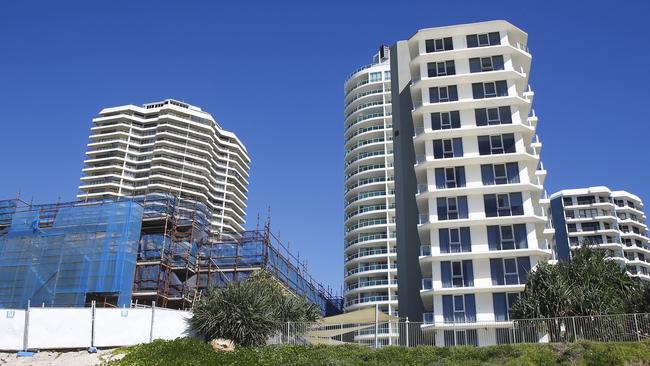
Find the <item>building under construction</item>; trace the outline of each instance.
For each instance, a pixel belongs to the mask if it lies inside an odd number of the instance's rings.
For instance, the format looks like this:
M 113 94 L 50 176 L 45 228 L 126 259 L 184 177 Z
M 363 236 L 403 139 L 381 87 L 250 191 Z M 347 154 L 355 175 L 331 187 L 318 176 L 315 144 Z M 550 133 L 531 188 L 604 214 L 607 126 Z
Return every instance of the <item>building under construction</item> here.
M 171 195 L 157 193 L 131 198 L 35 205 L 26 203 L 18 199 L 0 201 L 0 308 L 23 308 L 28 302 L 50 306 L 84 306 L 95 300 L 98 306 L 127 306 L 132 303 L 149 304 L 171 308 L 189 308 L 209 286 L 224 286 L 227 282 L 244 280 L 254 271 L 264 269 L 274 273 L 279 282 L 298 296 L 303 296 L 319 307 L 324 316 L 341 312 L 341 299 L 333 296 L 330 290 L 314 280 L 300 261 L 290 253 L 272 233 L 268 222 L 260 229 L 244 232 L 234 238 L 218 239 L 210 237 L 210 211 L 202 203 L 177 198 Z

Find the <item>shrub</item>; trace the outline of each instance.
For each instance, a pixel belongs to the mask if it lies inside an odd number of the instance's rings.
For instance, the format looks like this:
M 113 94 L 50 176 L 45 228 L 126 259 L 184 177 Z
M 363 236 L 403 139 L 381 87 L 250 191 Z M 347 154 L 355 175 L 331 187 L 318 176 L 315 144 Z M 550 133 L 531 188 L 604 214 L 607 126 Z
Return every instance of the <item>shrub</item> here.
M 190 327 L 198 334 L 209 340 L 217 338 L 231 339 L 236 345 L 249 346 L 255 346 L 264 345 L 269 337 L 279 331 L 286 322 L 307 322 L 316 321 L 319 315 L 318 307 L 297 296 L 283 288 L 273 276 L 268 271 L 257 271 L 244 282 L 229 282 L 225 288 L 210 288 L 203 298 L 196 303 L 192 311 L 192 316 L 189 320 Z

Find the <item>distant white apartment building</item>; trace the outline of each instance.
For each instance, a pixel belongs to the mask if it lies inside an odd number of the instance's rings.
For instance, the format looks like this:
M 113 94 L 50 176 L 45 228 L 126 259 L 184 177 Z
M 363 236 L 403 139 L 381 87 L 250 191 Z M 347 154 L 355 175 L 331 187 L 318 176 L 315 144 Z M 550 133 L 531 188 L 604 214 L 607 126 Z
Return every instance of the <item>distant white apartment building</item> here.
M 344 143 L 345 200 L 344 224 L 345 228 L 344 253 L 345 310 L 349 311 L 378 306 L 379 310 L 388 314 L 397 315 L 397 278 L 395 236 L 395 224 L 391 103 L 389 48 L 383 45 L 371 64 L 355 70 L 344 83 Z M 389 344 L 389 330 L 381 328 L 381 344 Z M 374 331 L 367 334 L 369 340 L 373 339 Z
M 600 186 L 584 188 L 563 190 L 551 195 L 551 204 L 552 220 L 555 231 L 555 243 L 558 259 L 568 261 L 571 257 L 571 251 L 583 244 L 593 245 L 606 250 L 611 258 L 625 267 L 629 275 L 645 280 L 650 282 L 650 245 L 648 237 L 648 228 L 643 208 L 643 202 L 637 195 L 624 191 L 612 191 L 607 187 Z
M 160 102 L 145 104 L 141 106 L 127 105 L 103 109 L 93 120 L 78 198 L 82 200 L 121 196 L 136 196 L 153 193 L 170 193 L 179 198 L 191 199 L 205 204 L 212 212 L 211 233 L 215 237 L 233 235 L 243 231 L 247 195 L 248 175 L 250 159 L 244 146 L 234 133 L 222 129 L 210 114 L 197 107 L 174 100 L 168 99 Z
M 423 29 L 407 40 L 397 42 L 391 49 L 392 107 L 396 209 L 397 259 L 399 271 L 399 315 L 414 321 L 424 321 L 423 329 L 431 331 L 437 345 L 508 343 L 508 332 L 502 329 L 508 321 L 511 305 L 524 289 L 528 275 L 540 261 L 552 258 L 550 243 L 554 231 L 547 227 L 547 209 L 549 202 L 543 188 L 546 173 L 540 161 L 541 142 L 536 134 L 538 119 L 532 109 L 533 93 L 528 84 L 532 56 L 527 47 L 527 34 L 506 21 L 490 21 L 478 23 Z

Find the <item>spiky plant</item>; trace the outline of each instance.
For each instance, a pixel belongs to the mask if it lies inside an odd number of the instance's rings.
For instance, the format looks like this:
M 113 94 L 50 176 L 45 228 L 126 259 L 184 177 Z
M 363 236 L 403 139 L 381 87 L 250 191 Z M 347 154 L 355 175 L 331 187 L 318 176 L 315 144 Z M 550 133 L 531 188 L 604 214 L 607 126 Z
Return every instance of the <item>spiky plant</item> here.
M 264 345 L 269 337 L 281 330 L 286 322 L 297 322 L 316 321 L 319 315 L 317 307 L 287 291 L 268 271 L 258 271 L 242 282 L 231 282 L 222 288 L 210 288 L 202 299 L 195 304 L 189 324 L 194 331 L 206 339 L 222 338 L 232 340 L 236 345 L 251 346 Z

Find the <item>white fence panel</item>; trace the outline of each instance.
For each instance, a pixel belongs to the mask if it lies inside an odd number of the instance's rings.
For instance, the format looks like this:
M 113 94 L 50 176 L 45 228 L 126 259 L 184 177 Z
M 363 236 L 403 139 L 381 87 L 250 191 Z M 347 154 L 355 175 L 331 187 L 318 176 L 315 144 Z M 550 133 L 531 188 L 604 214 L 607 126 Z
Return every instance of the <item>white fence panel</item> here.
M 84 348 L 90 346 L 91 341 L 92 309 L 88 308 L 30 308 L 29 313 L 28 344 L 28 348 L 44 349 L 51 348 Z
M 19 350 L 23 348 L 23 343 L 25 319 L 25 310 L 3 309 L 0 312 L 0 349 L 5 350 Z
M 156 308 L 155 313 L 155 317 L 153 331 L 153 339 L 174 339 L 180 337 L 189 336 L 189 327 L 187 321 L 191 316 L 191 313 L 186 311 L 161 309 Z
M 142 343 L 146 343 L 150 341 L 150 337 L 152 314 L 152 309 L 141 309 L 127 308 L 119 309 L 97 308 L 95 315 L 95 339 L 94 346 L 99 347 L 125 346 Z

